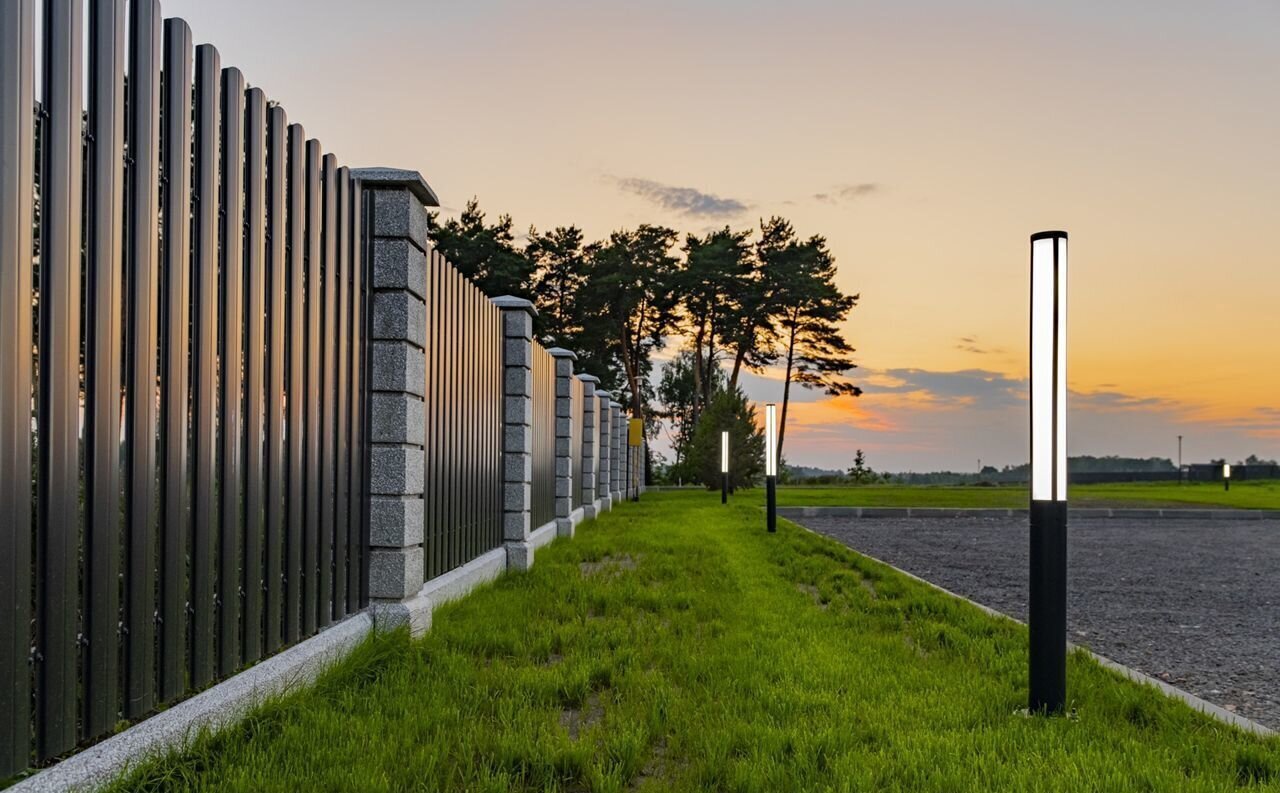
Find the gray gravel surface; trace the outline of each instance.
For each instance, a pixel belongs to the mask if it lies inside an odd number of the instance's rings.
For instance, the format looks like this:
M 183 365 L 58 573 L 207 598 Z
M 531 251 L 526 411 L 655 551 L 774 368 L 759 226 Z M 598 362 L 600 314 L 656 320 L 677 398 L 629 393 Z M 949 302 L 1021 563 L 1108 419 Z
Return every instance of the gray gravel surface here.
M 1068 630 L 1071 641 L 1270 727 L 1280 730 L 1280 521 L 1203 521 L 1180 519 L 1076 519 L 1069 526 Z M 807 517 L 798 522 L 861 551 L 1025 622 L 1027 610 L 1028 528 L 1025 518 L 892 519 Z

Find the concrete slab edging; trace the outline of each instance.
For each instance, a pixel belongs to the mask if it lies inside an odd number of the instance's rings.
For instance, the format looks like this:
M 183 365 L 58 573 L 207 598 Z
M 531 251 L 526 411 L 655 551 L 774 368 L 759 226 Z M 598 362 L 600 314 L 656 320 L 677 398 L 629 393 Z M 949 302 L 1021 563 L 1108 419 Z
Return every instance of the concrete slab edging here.
M 778 507 L 778 515 L 785 517 L 915 518 L 961 518 L 965 517 L 994 518 L 1026 517 L 1029 513 L 1027 509 L 993 508 L 884 507 L 828 506 Z M 1182 508 L 1075 508 L 1070 510 L 1070 517 L 1082 519 L 1188 519 L 1211 520 L 1255 520 L 1280 519 L 1280 510 L 1214 509 Z
M 1068 648 L 1089 657 L 1104 667 L 1140 685 L 1151 685 L 1167 696 L 1182 701 L 1194 710 L 1226 724 L 1256 735 L 1267 737 L 1278 734 L 1275 730 L 1198 697 L 1186 691 L 1101 655 L 1083 646 L 1068 642 Z M 859 550 L 850 548 L 861 556 L 935 590 L 971 605 L 990 616 L 1011 621 L 1021 625 L 1023 621 L 966 597 Z M 810 533 L 835 541 L 831 537 L 799 524 L 793 524 Z
M 255 706 L 270 697 L 310 684 L 327 668 L 353 650 L 373 629 L 373 617 L 366 611 L 349 617 L 314 636 L 182 702 L 149 718 L 110 738 L 87 748 L 9 788 L 14 793 L 25 793 L 96 789 L 114 780 L 118 775 L 137 763 L 172 749 L 181 748 L 205 729 L 216 731 L 236 721 Z

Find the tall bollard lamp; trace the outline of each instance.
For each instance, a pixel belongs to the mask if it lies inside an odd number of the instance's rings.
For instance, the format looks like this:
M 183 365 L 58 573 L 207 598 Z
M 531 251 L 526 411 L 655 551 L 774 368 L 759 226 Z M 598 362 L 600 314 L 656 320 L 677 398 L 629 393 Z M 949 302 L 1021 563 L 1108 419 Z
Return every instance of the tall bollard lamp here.
M 721 488 L 722 504 L 727 504 L 727 498 L 729 486 L 729 431 L 722 431 L 722 438 L 721 470 L 722 476 Z
M 1231 471 L 1231 465 L 1224 463 L 1223 470 L 1224 491 L 1229 491 L 1230 487 Z
M 1066 418 L 1067 414 L 1066 365 L 1067 273 L 1067 232 L 1046 231 L 1031 235 L 1031 462 L 1029 629 L 1029 708 L 1032 713 L 1059 713 L 1065 708 L 1066 691 L 1067 490 Z
M 767 511 L 767 532 L 776 532 L 777 518 L 776 508 L 777 460 L 777 440 L 776 407 L 775 403 L 767 403 L 766 408 L 765 451 L 766 483 Z

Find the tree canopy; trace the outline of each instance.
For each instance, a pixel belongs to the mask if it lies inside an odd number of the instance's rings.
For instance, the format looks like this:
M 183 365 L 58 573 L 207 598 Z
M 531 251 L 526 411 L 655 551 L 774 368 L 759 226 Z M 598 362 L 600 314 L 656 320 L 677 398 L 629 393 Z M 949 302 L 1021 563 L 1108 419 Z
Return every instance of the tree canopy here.
M 715 402 L 744 421 L 740 406 L 750 407 L 741 388 L 743 372 L 781 371 L 778 453 L 781 460 L 793 384 L 833 395 L 860 395 L 860 389 L 848 379 L 856 351 L 840 328 L 860 298 L 843 292 L 836 283 L 836 263 L 823 236 L 799 237 L 789 220 L 775 216 L 760 222 L 758 230 L 735 230 L 729 226 L 681 236 L 674 228 L 650 224 L 615 231 L 603 240 L 588 242 L 579 226 L 564 225 L 516 239 L 512 217 L 504 214 L 491 224 L 473 197 L 457 218 L 431 217 L 431 244 L 489 296 L 514 295 L 532 300 L 540 311 L 534 330 L 543 343 L 573 349 L 578 355 L 577 369 L 595 375 L 634 416 L 665 421 L 676 452 L 675 475 L 699 477 L 698 429 Z M 673 341 L 680 347 L 663 365 L 658 360 Z M 648 437 L 656 437 L 658 422 L 646 421 Z

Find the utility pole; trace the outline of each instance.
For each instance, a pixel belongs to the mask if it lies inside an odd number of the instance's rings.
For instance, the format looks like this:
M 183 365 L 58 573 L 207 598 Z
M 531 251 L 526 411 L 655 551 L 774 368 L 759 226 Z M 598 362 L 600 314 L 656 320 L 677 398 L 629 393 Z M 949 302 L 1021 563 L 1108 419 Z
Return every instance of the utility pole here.
M 1181 434 L 1177 436 L 1178 438 L 1178 462 L 1179 484 L 1181 485 L 1183 481 L 1182 450 L 1183 437 Z

